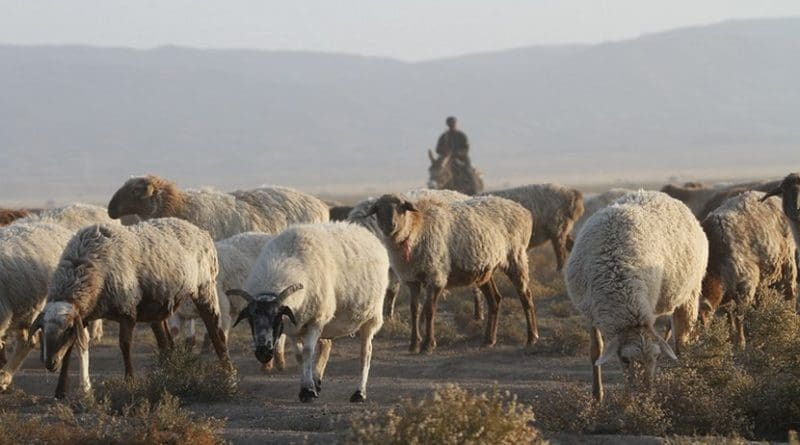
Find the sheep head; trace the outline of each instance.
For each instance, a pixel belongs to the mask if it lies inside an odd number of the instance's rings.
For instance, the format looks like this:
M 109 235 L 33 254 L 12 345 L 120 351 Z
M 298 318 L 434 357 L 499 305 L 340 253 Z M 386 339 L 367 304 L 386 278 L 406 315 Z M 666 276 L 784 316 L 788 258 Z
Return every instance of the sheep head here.
M 149 175 L 141 177 L 134 177 L 128 180 L 113 196 L 108 205 L 108 214 L 110 218 L 117 219 L 127 215 L 135 215 L 144 219 L 174 215 L 162 215 L 163 211 L 162 207 L 165 196 L 175 189 L 173 184 L 155 176 Z
M 657 334 L 652 326 L 648 327 L 642 326 L 624 331 L 611 339 L 606 346 L 604 353 L 595 364 L 599 366 L 609 361 L 613 355 L 616 355 L 630 384 L 634 385 L 640 382 L 649 387 L 655 376 L 657 362 L 660 355 L 664 353 L 673 360 L 677 361 L 677 357 L 667 342 Z
M 89 336 L 77 307 L 70 303 L 61 301 L 49 302 L 33 323 L 30 332 L 32 336 L 38 329 L 42 329 L 42 358 L 47 369 L 52 372 L 58 371 L 64 358 L 73 345 L 77 344 L 81 348 L 88 348 Z
M 773 196 L 781 196 L 784 213 L 789 219 L 796 222 L 800 222 L 800 174 L 796 173 L 791 173 L 785 177 L 779 186 L 765 195 L 761 200 L 762 202 Z
M 408 238 L 410 229 L 412 225 L 410 219 L 412 213 L 416 213 L 417 209 L 413 203 L 399 195 L 393 194 L 386 194 L 377 200 L 368 210 L 366 216 L 376 215 L 378 225 L 382 233 L 387 237 L 395 241 L 401 241 Z
M 302 284 L 297 283 L 289 286 L 279 293 L 265 292 L 254 296 L 242 289 L 234 289 L 226 290 L 226 294 L 230 297 L 236 295 L 246 300 L 248 304 L 240 313 L 233 327 L 246 318 L 250 326 L 254 342 L 254 352 L 258 362 L 267 363 L 272 359 L 275 344 L 283 332 L 283 326 L 284 316 L 288 317 L 293 324 L 297 326 L 297 321 L 293 312 L 289 307 L 283 304 L 284 298 L 304 288 Z

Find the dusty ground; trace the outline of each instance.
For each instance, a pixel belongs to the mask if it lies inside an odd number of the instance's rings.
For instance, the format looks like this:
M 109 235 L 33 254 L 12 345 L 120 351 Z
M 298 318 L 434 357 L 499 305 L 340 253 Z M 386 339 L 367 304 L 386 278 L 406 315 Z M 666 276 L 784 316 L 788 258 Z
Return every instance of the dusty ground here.
M 431 356 L 407 353 L 407 306 L 405 298 L 399 301 L 396 321 L 388 324 L 376 340 L 368 389 L 368 401 L 364 404 L 349 404 L 348 399 L 357 386 L 359 375 L 359 347 L 357 338 L 343 338 L 335 342 L 320 398 L 311 404 L 303 404 L 298 401 L 299 373 L 293 357 L 289 357 L 289 366 L 285 371 L 263 374 L 249 349 L 249 331 L 240 325 L 231 339 L 232 355 L 241 377 L 240 394 L 236 400 L 223 403 L 191 403 L 188 408 L 198 414 L 228 419 L 224 436 L 235 443 L 332 443 L 340 439 L 352 414 L 387 409 L 404 397 L 420 398 L 428 394 L 437 384 L 454 383 L 474 390 L 490 390 L 495 384 L 501 390 L 516 393 L 521 401 L 533 400 L 545 390 L 556 388 L 563 380 L 590 383 L 590 367 L 583 347 L 571 355 L 556 351 L 550 339 L 554 320 L 575 320 L 564 294 L 560 276 L 551 270 L 549 251 L 535 253 L 532 259 L 533 269 L 539 268 L 533 288 L 536 294 L 542 334 L 542 343 L 531 350 L 521 347 L 525 320 L 520 314 L 518 301 L 506 287 L 501 320 L 502 328 L 497 347 L 490 349 L 480 347 L 481 324 L 471 322 L 471 293 L 462 291 L 448 297 L 441 307 L 439 347 Z M 116 344 L 116 325 L 108 323 L 106 339 L 92 350 L 91 371 L 94 382 L 123 374 L 121 355 Z M 15 378 L 15 387 L 41 397 L 45 405 L 52 397 L 58 376 L 44 371 L 37 354 L 33 352 Z M 154 354 L 154 344 L 150 331 L 140 326 L 135 337 L 134 366 L 143 373 Z M 567 435 L 551 435 L 556 443 L 659 443 L 654 438 L 582 437 Z M 607 383 L 619 380 L 617 365 L 611 365 L 605 376 Z M 77 386 L 74 370 L 72 389 Z

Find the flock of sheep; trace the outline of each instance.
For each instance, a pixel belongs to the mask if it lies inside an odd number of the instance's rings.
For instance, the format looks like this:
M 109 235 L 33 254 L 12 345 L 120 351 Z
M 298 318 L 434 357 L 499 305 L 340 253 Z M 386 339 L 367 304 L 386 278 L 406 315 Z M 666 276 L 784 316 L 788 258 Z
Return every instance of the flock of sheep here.
M 25 358 L 40 340 L 45 368 L 60 373 L 55 396 L 66 395 L 68 364 L 74 348 L 79 358 L 81 390 L 91 391 L 89 346 L 102 336 L 102 319 L 117 321 L 126 376 L 132 378 L 131 339 L 136 322 L 149 323 L 160 349 L 170 348 L 178 334 L 194 340 L 194 321 L 201 320 L 221 364 L 233 370 L 226 343 L 231 327 L 245 320 L 251 328 L 256 359 L 266 367 L 285 367 L 285 342 L 296 352 L 301 369 L 300 401 L 309 402 L 318 396 L 334 338 L 358 334 L 361 342 L 361 380 L 350 402 L 364 402 L 374 339 L 386 316 L 393 317 L 395 297 L 402 282 L 410 289 L 411 315 L 410 352 L 432 352 L 436 346 L 435 323 L 438 300 L 450 287 L 473 286 L 476 319 L 484 319 L 482 296 L 487 310 L 484 344 L 495 345 L 501 296 L 494 275 L 499 269 L 511 280 L 525 314 L 529 346 L 539 339 L 534 300 L 529 284 L 528 249 L 550 241 L 573 304 L 585 317 L 590 330 L 594 396 L 602 400 L 601 366 L 616 355 L 631 383 L 651 381 L 660 354 L 676 360 L 698 320 L 707 320 L 720 308 L 726 308 L 735 340 L 745 342 L 741 307 L 753 304 L 759 288 L 778 288 L 788 300 L 795 301 L 797 273 L 795 239 L 798 234 L 800 176 L 792 174 L 780 182 L 740 184 L 714 188 L 693 184 L 666 187 L 661 192 L 614 189 L 585 201 L 580 191 L 552 184 L 531 185 L 470 196 L 447 190 L 417 190 L 367 199 L 350 208 L 331 207 L 313 196 L 289 188 L 267 187 L 225 193 L 213 190 L 180 190 L 174 183 L 155 176 L 130 178 L 113 196 L 106 208 L 81 204 L 30 214 L 24 211 L 0 211 L 0 275 L 0 390 L 6 389 Z M 656 329 L 656 317 L 671 314 L 675 348 Z

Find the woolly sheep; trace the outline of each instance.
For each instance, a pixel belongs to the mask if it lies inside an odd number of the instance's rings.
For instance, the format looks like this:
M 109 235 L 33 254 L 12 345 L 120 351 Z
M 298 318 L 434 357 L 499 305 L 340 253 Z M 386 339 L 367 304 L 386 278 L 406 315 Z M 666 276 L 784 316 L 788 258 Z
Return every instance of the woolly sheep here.
M 762 181 L 755 181 L 732 184 L 724 183 L 708 186 L 698 183 L 690 182 L 680 186 L 670 184 L 663 186 L 662 191 L 686 204 L 699 220 L 702 220 L 709 212 L 715 208 L 711 202 L 715 201 L 720 204 L 725 199 L 720 199 L 720 193 L 729 197 L 734 195 L 738 191 L 754 190 L 765 191 L 771 190 L 771 183 L 767 183 Z
M 289 188 L 279 187 L 264 187 L 251 190 L 240 190 L 228 193 L 205 189 L 201 190 L 181 190 L 173 183 L 158 176 L 131 177 L 114 195 L 108 205 L 108 215 L 115 219 L 125 215 L 134 214 L 143 219 L 163 217 L 177 217 L 188 221 L 210 232 L 213 240 L 221 240 L 242 232 L 257 231 L 275 234 L 292 224 L 329 221 L 329 209 L 322 201 L 312 196 Z
M 557 262 L 557 270 L 562 270 L 567 258 L 567 253 L 573 243 L 571 236 L 571 231 L 574 224 L 584 212 L 583 196 L 580 191 L 555 184 L 531 184 L 509 189 L 486 192 L 482 194 L 509 199 L 518 203 L 530 212 L 535 221 L 529 247 L 531 248 L 541 245 L 547 241 L 551 241 Z
M 381 232 L 377 222 L 377 218 L 374 214 L 367 216 L 367 213 L 377 200 L 377 198 L 371 197 L 356 204 L 351 210 L 348 215 L 347 220 L 363 226 L 369 230 L 379 238 L 381 238 Z M 445 202 L 452 202 L 465 200 L 470 198 L 469 196 L 456 191 L 448 190 L 426 189 L 414 189 L 401 193 L 400 195 L 412 202 L 422 199 L 432 199 L 441 200 Z M 389 284 L 387 288 L 385 300 L 385 313 L 389 320 L 393 318 L 396 298 L 399 292 L 401 282 L 394 272 L 389 270 Z M 474 303 L 476 320 L 483 320 L 481 296 L 478 290 L 475 294 L 475 302 Z
M 574 223 L 572 230 L 572 240 L 576 239 L 586 221 L 595 213 L 601 209 L 606 207 L 614 201 L 624 195 L 634 190 L 619 188 L 613 188 L 597 195 L 586 198 L 584 202 L 584 212 L 580 218 Z M 572 246 L 567 246 L 571 249 Z
M 6 390 L 11 383 L 13 376 L 36 343 L 28 331 L 32 323 L 45 303 L 50 280 L 57 266 L 61 252 L 72 236 L 74 232 L 56 224 L 37 222 L 39 223 L 16 223 L 0 229 L 0 345 L 8 334 L 8 359 L 0 373 L 0 391 Z
M 766 195 L 761 192 L 747 191 L 726 201 L 707 216 L 702 225 L 709 242 L 709 255 L 707 272 L 703 282 L 703 298 L 709 306 L 700 317 L 706 320 L 715 308 L 732 300 L 734 307 L 728 312 L 737 343 L 743 347 L 745 340 L 741 317 L 741 306 L 754 304 L 757 290 L 769 287 L 779 288 L 787 300 L 794 301 L 796 296 L 797 267 L 795 257 L 796 247 L 778 199 L 769 199 L 763 204 L 759 201 Z
M 699 220 L 702 221 L 713 211 L 729 199 L 750 190 L 764 192 L 770 191 L 777 187 L 780 183 L 780 181 L 772 181 L 768 182 L 763 182 L 739 184 L 726 188 L 712 196 L 705 204 L 701 211 L 697 215 Z
M 237 316 L 247 303 L 243 298 L 236 296 L 230 298 L 225 294 L 225 290 L 240 287 L 244 284 L 253 265 L 257 259 L 264 245 L 275 236 L 259 232 L 245 232 L 215 243 L 219 265 L 219 274 L 217 278 L 217 293 L 219 301 L 223 331 L 227 338 L 231 326 L 232 318 Z M 200 318 L 194 305 L 182 305 L 170 319 L 169 324 L 172 335 L 176 337 L 181 330 L 187 330 L 187 339 L 194 339 L 194 320 Z M 279 350 L 275 357 L 278 368 L 282 370 L 285 364 L 282 350 Z
M 383 323 L 382 308 L 389 264 L 387 252 L 378 240 L 364 228 L 345 221 L 325 224 L 295 226 L 286 230 L 266 244 L 248 277 L 243 289 L 228 290 L 228 295 L 239 295 L 250 302 L 236 320 L 248 319 L 254 341 L 256 358 L 263 364 L 271 359 L 275 342 L 283 331 L 298 345 L 302 343 L 302 367 L 300 398 L 301 402 L 309 402 L 318 395 L 330 351 L 330 342 L 324 343 L 318 354 L 319 358 L 315 366 L 313 361 L 319 339 L 331 339 L 358 333 L 361 341 L 361 383 L 350 399 L 352 403 L 366 400 L 366 388 L 372 352 L 372 339 Z M 284 324 L 284 316 L 288 317 L 292 324 Z
M 420 350 L 419 299 L 421 288 L 425 288 L 427 296 L 425 304 L 426 334 L 422 350 L 430 353 L 436 346 L 434 327 L 437 300 L 446 288 L 457 286 L 478 285 L 485 295 L 489 308 L 485 339 L 485 345 L 495 345 L 498 311 L 501 298 L 492 274 L 497 268 L 505 272 L 516 288 L 525 313 L 528 326 L 528 344 L 533 344 L 538 337 L 534 306 L 528 283 L 528 265 L 527 248 L 531 236 L 532 218 L 528 211 L 515 202 L 497 197 L 482 197 L 449 203 L 432 199 L 422 199 L 414 203 L 399 195 L 389 193 L 377 200 L 366 214 L 376 214 L 383 241 L 387 248 L 393 270 L 411 289 L 411 319 L 412 329 L 410 351 L 415 352 Z
M 86 391 L 90 390 L 87 339 L 82 328 L 86 322 L 97 319 L 109 319 L 119 322 L 119 341 L 124 360 L 126 377 L 133 378 L 130 350 L 134 325 L 138 322 L 149 322 L 161 350 L 171 346 L 171 339 L 166 328 L 166 319 L 187 298 L 192 299 L 204 321 L 220 361 L 228 368 L 232 368 L 220 322 L 220 312 L 216 293 L 217 257 L 213 242 L 207 232 L 185 221 L 174 218 L 162 218 L 125 227 L 118 225 L 95 225 L 84 228 L 72 237 L 63 252 L 49 289 L 47 304 L 33 325 L 32 331 L 43 330 L 43 359 L 49 371 L 61 370 L 55 397 L 65 395 L 70 352 L 76 345 L 80 356 L 81 386 Z
M 654 376 L 658 356 L 663 353 L 675 360 L 676 355 L 664 339 L 655 332 L 654 323 L 659 315 L 671 314 L 677 353 L 688 339 L 698 314 L 698 304 L 702 281 L 708 259 L 708 242 L 699 223 L 686 205 L 660 192 L 640 191 L 624 195 L 611 205 L 595 213 L 586 223 L 578 237 L 568 262 L 566 272 L 567 291 L 573 304 L 589 320 L 591 336 L 591 358 L 593 373 L 593 395 L 600 400 L 604 397 L 600 367 L 614 355 L 618 357 L 631 383 L 635 382 L 633 362 L 638 362 L 645 370 L 645 383 L 649 384 Z M 608 341 L 603 353 L 603 337 Z

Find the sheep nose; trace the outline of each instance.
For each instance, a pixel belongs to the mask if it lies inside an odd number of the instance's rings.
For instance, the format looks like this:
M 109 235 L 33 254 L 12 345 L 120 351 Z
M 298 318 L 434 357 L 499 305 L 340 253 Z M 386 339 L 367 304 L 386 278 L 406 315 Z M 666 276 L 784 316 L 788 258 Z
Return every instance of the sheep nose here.
M 255 355 L 258 361 L 263 364 L 269 362 L 272 358 L 273 354 L 273 350 L 271 347 L 263 346 L 258 346 L 255 350 Z

